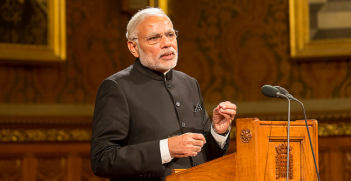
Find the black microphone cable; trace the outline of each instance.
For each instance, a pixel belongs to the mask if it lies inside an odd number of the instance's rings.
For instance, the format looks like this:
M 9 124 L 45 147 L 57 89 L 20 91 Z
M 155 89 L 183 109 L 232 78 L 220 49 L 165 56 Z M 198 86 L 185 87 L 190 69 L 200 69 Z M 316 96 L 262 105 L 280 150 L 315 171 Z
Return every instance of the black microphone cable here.
M 291 99 L 299 103 L 302 107 L 304 115 L 305 122 L 308 135 L 311 149 L 312 150 L 312 154 L 314 161 L 315 168 L 318 180 L 319 181 L 320 181 L 320 178 L 318 169 L 315 156 L 313 147 L 310 134 L 308 126 L 307 118 L 304 106 L 301 101 L 300 101 L 294 97 L 290 94 L 289 93 L 287 90 L 282 87 L 278 86 L 273 86 L 276 88 L 283 94 L 284 94 Z
M 319 181 L 320 181 L 320 178 L 318 169 L 315 156 L 313 147 L 310 134 L 308 126 L 307 118 L 306 113 L 304 107 L 304 105 L 297 99 L 292 96 L 288 96 L 293 100 L 294 100 L 299 103 L 300 103 L 300 104 L 302 107 L 304 113 L 304 117 L 307 131 L 309 139 L 310 145 L 312 151 L 312 155 L 314 160 L 315 168 L 318 180 Z

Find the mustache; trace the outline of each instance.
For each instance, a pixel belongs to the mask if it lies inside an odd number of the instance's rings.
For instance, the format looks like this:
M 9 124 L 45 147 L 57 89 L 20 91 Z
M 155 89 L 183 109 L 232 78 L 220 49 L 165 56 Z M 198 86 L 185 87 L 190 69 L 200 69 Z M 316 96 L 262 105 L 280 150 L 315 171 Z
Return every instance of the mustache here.
M 162 51 L 158 57 L 161 58 L 163 55 L 172 53 L 172 54 L 176 55 L 176 52 L 174 48 L 172 47 L 168 49 L 163 51 L 163 53 Z

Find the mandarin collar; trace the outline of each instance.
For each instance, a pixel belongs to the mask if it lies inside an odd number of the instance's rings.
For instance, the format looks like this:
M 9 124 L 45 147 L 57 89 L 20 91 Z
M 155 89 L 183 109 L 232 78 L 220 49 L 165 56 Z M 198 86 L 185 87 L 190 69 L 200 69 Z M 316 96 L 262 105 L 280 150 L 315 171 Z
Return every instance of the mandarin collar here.
M 155 80 L 164 81 L 166 78 L 166 80 L 170 80 L 172 79 L 173 69 L 169 70 L 165 76 L 163 73 L 153 70 L 152 70 L 148 68 L 143 66 L 140 61 L 138 57 L 134 62 L 133 67 L 137 70 L 142 74 L 147 77 Z

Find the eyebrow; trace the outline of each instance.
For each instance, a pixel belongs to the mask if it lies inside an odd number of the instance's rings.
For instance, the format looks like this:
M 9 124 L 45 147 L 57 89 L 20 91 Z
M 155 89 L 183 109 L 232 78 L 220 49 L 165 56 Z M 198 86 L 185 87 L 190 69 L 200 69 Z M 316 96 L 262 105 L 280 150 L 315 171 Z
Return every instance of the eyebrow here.
M 162 34 L 161 33 L 157 33 L 153 32 L 151 33 L 146 37 L 148 37 L 158 35 Z M 172 29 L 169 29 L 171 30 L 168 30 L 164 33 L 168 33 L 176 30 Z

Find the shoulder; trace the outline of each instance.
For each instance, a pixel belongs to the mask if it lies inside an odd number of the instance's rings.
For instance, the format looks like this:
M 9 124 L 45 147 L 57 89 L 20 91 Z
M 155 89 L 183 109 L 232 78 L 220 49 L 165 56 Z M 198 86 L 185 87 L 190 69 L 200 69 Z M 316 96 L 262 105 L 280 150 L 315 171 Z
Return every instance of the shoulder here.
M 131 74 L 133 67 L 131 66 L 128 67 L 116 73 L 111 75 L 104 80 L 111 80 L 117 82 L 121 80 L 125 79 L 131 76 Z
M 194 78 L 183 72 L 175 70 L 173 70 L 173 76 L 177 79 L 182 79 L 190 81 L 196 82 L 198 81 Z

